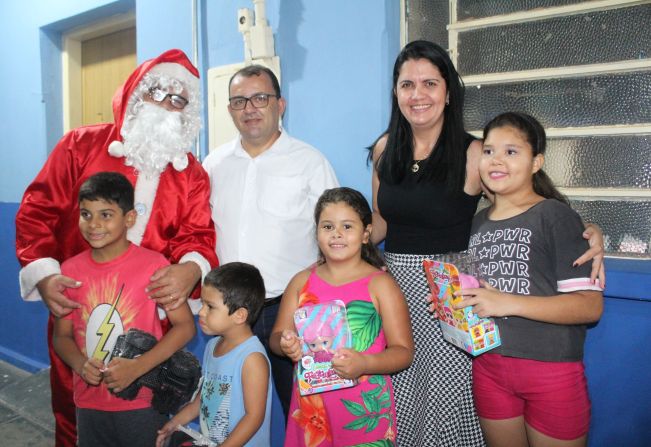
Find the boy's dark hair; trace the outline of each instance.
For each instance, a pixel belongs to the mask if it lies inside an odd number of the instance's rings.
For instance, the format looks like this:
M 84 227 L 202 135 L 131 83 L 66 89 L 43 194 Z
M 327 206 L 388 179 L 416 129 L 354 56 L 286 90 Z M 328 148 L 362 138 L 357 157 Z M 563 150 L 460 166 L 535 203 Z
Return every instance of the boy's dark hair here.
M 359 191 L 346 187 L 339 187 L 325 190 L 316 203 L 314 215 L 315 225 L 318 227 L 321 214 L 326 206 L 330 204 L 343 203 L 351 207 L 357 213 L 365 229 L 372 221 L 372 211 L 365 197 Z M 362 244 L 361 256 L 364 261 L 378 268 L 382 268 L 385 264 L 383 259 L 378 250 L 369 238 L 369 242 Z M 325 262 L 323 254 L 319 248 L 319 263 Z
M 134 209 L 134 188 L 128 179 L 122 174 L 115 172 L 100 172 L 89 177 L 82 185 L 78 194 L 78 202 L 85 200 L 93 201 L 102 200 L 111 203 L 117 204 L 125 214 L 129 211 Z
M 247 324 L 252 325 L 256 320 L 264 304 L 265 298 L 265 288 L 263 279 L 258 269 L 254 266 L 250 264 L 239 262 L 231 262 L 220 266 L 212 270 L 206 275 L 203 285 L 212 287 L 222 292 L 224 304 L 229 308 L 229 315 L 233 314 L 238 308 L 244 308 L 248 311 Z
M 497 128 L 510 127 L 520 132 L 531 146 L 534 158 L 539 154 L 544 155 L 546 150 L 546 136 L 544 128 L 540 122 L 530 115 L 520 112 L 505 112 L 495 117 L 484 127 L 483 134 L 483 139 L 485 140 L 490 131 Z M 547 199 L 555 199 L 569 205 L 568 199 L 556 189 L 552 181 L 541 167 L 533 176 L 533 188 L 535 193 Z

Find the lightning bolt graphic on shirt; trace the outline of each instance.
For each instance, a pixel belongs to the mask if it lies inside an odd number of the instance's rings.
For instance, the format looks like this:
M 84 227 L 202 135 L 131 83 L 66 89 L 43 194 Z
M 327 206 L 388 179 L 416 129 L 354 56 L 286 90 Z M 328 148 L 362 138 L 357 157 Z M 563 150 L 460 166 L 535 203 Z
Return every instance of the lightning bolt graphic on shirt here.
M 99 327 L 96 333 L 100 338 L 97 344 L 94 352 L 92 356 L 94 358 L 104 361 L 109 353 L 110 352 L 104 349 L 107 341 L 112 332 L 115 325 L 114 323 L 110 323 L 110 321 L 121 296 L 124 287 L 124 283 L 120 289 L 116 298 Z

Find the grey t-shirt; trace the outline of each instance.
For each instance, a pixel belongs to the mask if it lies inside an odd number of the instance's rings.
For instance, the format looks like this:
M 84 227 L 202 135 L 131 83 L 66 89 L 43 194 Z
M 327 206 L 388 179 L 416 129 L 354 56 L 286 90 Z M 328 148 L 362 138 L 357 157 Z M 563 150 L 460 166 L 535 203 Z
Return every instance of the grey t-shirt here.
M 538 203 L 522 214 L 504 220 L 494 221 L 488 219 L 488 209 L 483 210 L 474 217 L 468 251 L 478 259 L 478 276 L 503 292 L 521 295 L 548 296 L 579 290 L 600 290 L 589 283 L 590 263 L 573 268 L 573 261 L 588 249 L 588 243 L 581 237 L 584 227 L 577 213 L 565 204 L 553 199 L 548 199 Z M 546 361 L 578 361 L 583 359 L 583 348 L 586 329 L 585 325 L 562 325 L 541 322 L 519 317 L 496 318 L 503 344 L 491 352 L 508 356 Z

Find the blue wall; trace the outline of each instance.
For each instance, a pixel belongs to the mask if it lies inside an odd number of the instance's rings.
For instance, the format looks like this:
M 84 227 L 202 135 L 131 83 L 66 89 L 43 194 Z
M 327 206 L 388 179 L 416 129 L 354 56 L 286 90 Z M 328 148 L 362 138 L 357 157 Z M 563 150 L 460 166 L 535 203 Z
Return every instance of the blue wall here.
M 593 411 L 591 423 L 590 446 L 651 446 L 651 404 L 649 398 L 651 394 L 651 359 L 649 345 L 651 337 L 651 261 L 628 261 L 611 259 L 607 261 L 607 283 L 604 312 L 600 321 L 588 332 L 585 349 L 585 362 Z
M 27 0 L 0 3 L 0 45 L 3 63 L 0 81 L 5 87 L 5 106 L 0 111 L 0 128 L 5 142 L 1 152 L 8 155 L 0 166 L 0 276 L 6 296 L 0 302 L 0 357 L 35 371 L 48 363 L 45 345 L 46 312 L 41 303 L 22 303 L 18 291 L 18 267 L 14 253 L 14 217 L 24 188 L 36 174 L 62 132 L 60 59 L 61 33 L 106 16 L 136 10 L 138 61 L 143 61 L 175 46 L 191 54 L 191 2 L 174 0 L 67 0 L 63 1 Z M 274 32 L 276 51 L 281 60 L 283 94 L 289 100 L 284 124 L 289 133 L 320 148 L 332 163 L 342 184 L 359 189 L 370 197 L 370 176 L 363 149 L 384 129 L 388 121 L 391 66 L 399 48 L 399 2 L 392 0 L 311 0 L 267 0 L 267 18 Z M 589 331 L 586 346 L 586 365 L 593 404 L 590 445 L 647 445 L 651 440 L 651 407 L 646 399 L 651 395 L 651 382 L 647 380 L 651 366 L 647 341 L 651 339 L 651 271 L 650 262 L 608 262 L 608 285 L 604 318 Z M 201 34 L 199 67 L 202 74 L 210 67 L 242 61 L 243 45 L 236 23 L 237 8 L 254 8 L 249 0 L 199 0 Z M 197 339 L 191 348 L 199 353 L 205 341 Z M 201 149 L 206 152 L 204 133 Z
M 14 220 L 18 205 L 14 203 L 0 203 L 0 281 L 3 285 L 4 295 L 0 301 L 0 359 L 7 360 L 22 368 L 33 371 L 49 366 L 46 343 L 46 327 L 48 314 L 45 307 L 40 302 L 28 303 L 22 303 L 19 294 L 18 276 L 19 266 L 15 257 L 15 229 Z
M 0 130 L 4 136 L 3 154 L 8 154 L 0 165 L 0 202 L 18 202 L 24 189 L 41 167 L 51 147 L 47 143 L 48 134 L 55 141 L 61 136 L 62 128 L 61 113 L 50 117 L 46 125 L 46 115 L 51 104 L 58 103 L 60 111 L 61 97 L 60 59 L 58 52 L 61 46 L 61 32 L 98 19 L 133 9 L 134 1 L 68 0 L 54 3 L 43 0 L 24 0 L 19 2 L 3 2 L 0 6 L 0 45 L 3 63 L 0 73 L 0 83 L 5 86 L 6 100 L 11 107 L 3 107 L 0 113 Z

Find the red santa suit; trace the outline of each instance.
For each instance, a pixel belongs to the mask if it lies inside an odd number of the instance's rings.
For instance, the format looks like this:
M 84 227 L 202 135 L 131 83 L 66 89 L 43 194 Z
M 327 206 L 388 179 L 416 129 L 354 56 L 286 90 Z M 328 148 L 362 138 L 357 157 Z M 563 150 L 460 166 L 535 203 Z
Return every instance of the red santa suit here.
M 198 161 L 188 152 L 186 161 L 170 163 L 158 177 L 148 179 L 138 175 L 133 167 L 125 165 L 125 158 L 108 154 L 110 144 L 121 140 L 120 130 L 126 114 L 128 101 L 144 75 L 158 65 L 184 71 L 198 79 L 198 72 L 181 50 L 170 50 L 138 67 L 113 97 L 114 124 L 100 124 L 78 128 L 66 134 L 55 147 L 41 171 L 27 189 L 16 217 L 16 251 L 22 267 L 20 274 L 21 295 L 27 300 L 41 299 L 35 284 L 48 275 L 60 272 L 59 264 L 89 247 L 78 229 L 79 211 L 77 196 L 81 185 L 89 176 L 101 171 L 114 171 L 124 174 L 135 186 L 139 228 L 129 232 L 129 238 L 132 242 L 161 253 L 173 264 L 190 260 L 198 264 L 204 274 L 217 264 L 215 249 L 216 238 L 209 205 L 210 184 L 206 173 Z M 49 316 L 48 341 L 51 363 L 52 404 L 56 422 L 56 445 L 74 446 L 76 442 L 75 409 L 72 399 L 72 371 L 56 356 L 51 343 L 53 317 Z

